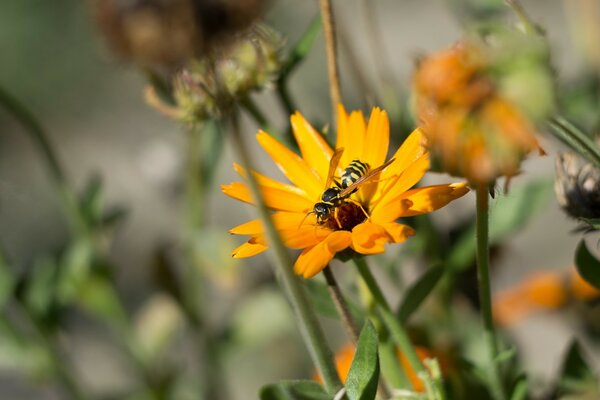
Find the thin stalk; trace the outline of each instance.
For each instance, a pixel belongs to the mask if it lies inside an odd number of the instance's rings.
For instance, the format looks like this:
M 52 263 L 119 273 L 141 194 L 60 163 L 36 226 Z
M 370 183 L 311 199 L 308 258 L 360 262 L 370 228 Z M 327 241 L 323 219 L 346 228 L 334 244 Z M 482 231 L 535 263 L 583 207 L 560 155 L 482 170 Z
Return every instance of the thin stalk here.
M 376 310 L 382 321 L 389 331 L 394 341 L 409 362 L 414 371 L 420 376 L 426 376 L 427 372 L 420 360 L 413 346 L 405 329 L 396 318 L 375 279 L 363 258 L 354 258 L 355 264 L 363 280 L 370 292 L 376 304 Z
M 260 217 L 266 229 L 268 241 L 273 250 L 275 261 L 275 272 L 290 301 L 306 345 L 313 361 L 323 379 L 325 388 L 330 395 L 334 395 L 343 387 L 340 380 L 333 361 L 333 355 L 327 343 L 314 311 L 311 307 L 299 277 L 294 274 L 292 261 L 277 231 L 265 202 L 254 174 L 248 172 L 247 180 Z M 232 132 L 235 145 L 243 166 L 248 171 L 254 171 L 249 151 L 242 137 L 239 127 L 236 113 L 234 111 L 232 123 L 233 127 Z
M 284 142 L 289 146 L 293 146 L 295 143 L 291 129 L 287 129 L 285 136 L 275 129 L 268 119 L 255 102 L 248 96 L 240 100 L 240 104 L 245 111 L 250 115 L 259 126 L 262 129 L 274 135 Z M 287 114 L 291 115 L 292 113 Z
M 341 104 L 342 100 L 340 85 L 338 60 L 337 59 L 337 50 L 335 24 L 331 0 L 320 0 L 320 6 L 326 47 L 330 94 L 332 106 L 332 114 L 336 116 L 338 104 Z
M 287 80 L 279 80 L 276 86 L 276 90 L 279 102 L 287 115 L 292 115 L 296 110 L 297 112 L 297 107 L 292 98 L 289 92 Z
M 497 362 L 498 350 L 498 345 L 493 320 L 491 301 L 489 266 L 489 231 L 488 227 L 489 217 L 489 210 L 488 185 L 484 184 L 479 184 L 476 189 L 476 221 L 477 249 L 476 256 L 477 260 L 478 286 L 481 314 L 484 326 L 484 338 L 490 355 L 491 367 L 490 375 L 492 394 L 495 400 L 502 400 L 506 399 Z
M 324 276 L 326 280 L 329 292 L 337 311 L 340 316 L 347 335 L 355 345 L 358 341 L 359 333 L 353 320 L 336 279 L 330 266 L 326 266 L 323 271 Z
M 185 216 L 186 234 L 184 254 L 186 258 L 183 285 L 183 295 L 185 304 L 184 311 L 187 315 L 191 329 L 200 351 L 200 357 L 210 361 L 210 366 L 202 369 L 204 375 L 202 379 L 204 391 L 204 397 L 208 399 L 223 399 L 228 398 L 226 385 L 223 380 L 224 374 L 222 365 L 220 348 L 211 328 L 206 325 L 203 315 L 203 300 L 201 296 L 204 292 L 202 275 L 198 266 L 199 261 L 196 256 L 195 243 L 197 237 L 205 222 L 204 210 L 205 196 L 202 179 L 203 173 L 203 155 L 202 137 L 207 125 L 195 125 L 189 127 L 187 131 L 186 156 L 185 206 Z
M 86 222 L 80 210 L 75 193 L 71 189 L 61 165 L 51 144 L 47 134 L 37 119 L 24 104 L 0 87 L 0 105 L 20 123 L 37 147 L 46 165 L 63 203 L 63 207 L 70 225 L 74 232 L 86 234 L 88 230 Z

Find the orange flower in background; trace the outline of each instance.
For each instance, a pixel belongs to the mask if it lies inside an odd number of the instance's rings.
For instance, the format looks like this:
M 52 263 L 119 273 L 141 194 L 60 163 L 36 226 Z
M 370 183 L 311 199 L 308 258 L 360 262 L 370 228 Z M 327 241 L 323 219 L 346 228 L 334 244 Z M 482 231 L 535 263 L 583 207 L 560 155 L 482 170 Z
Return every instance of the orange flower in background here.
M 343 384 L 345 384 L 354 356 L 356 349 L 354 345 L 349 343 L 336 352 L 335 359 L 336 369 Z M 407 358 L 398 349 L 397 354 L 398 358 L 406 375 L 415 391 L 420 392 L 425 392 L 425 387 L 423 381 L 419 378 L 417 374 L 411 366 Z M 423 362 L 425 359 L 437 357 L 433 352 L 426 348 L 421 346 L 416 346 L 415 350 L 420 361 Z M 313 378 L 320 383 L 322 383 L 322 379 L 317 372 Z M 441 362 L 442 372 L 444 372 L 445 363 Z
M 561 272 L 538 272 L 531 275 L 518 285 L 495 295 L 493 303 L 495 320 L 502 326 L 512 326 L 516 324 L 537 311 L 558 309 L 564 306 L 572 299 L 582 301 L 591 300 L 600 297 L 600 291 L 584 281 L 574 268 L 571 268 L 568 274 Z
M 385 251 L 385 243 L 401 243 L 416 232 L 408 226 L 395 221 L 400 218 L 432 212 L 469 191 L 464 183 L 445 184 L 411 189 L 422 178 L 429 167 L 429 155 L 423 145 L 423 136 L 420 130 L 415 130 L 395 153 L 392 159 L 386 163 L 389 141 L 389 121 L 385 111 L 375 107 L 367 124 L 360 110 L 348 114 L 340 105 L 336 149 L 343 149 L 343 153 L 333 150 L 318 132 L 298 112 L 291 117 L 292 129 L 302 155 L 297 155 L 268 134 L 262 131 L 257 134 L 258 141 L 291 183 L 282 183 L 255 172 L 267 206 L 274 211 L 273 220 L 286 246 L 302 250 L 294 266 L 295 272 L 306 278 L 316 275 L 340 252 L 349 248 L 360 254 L 377 254 Z M 327 185 L 332 171 L 341 178 L 355 159 L 364 164 L 363 175 L 385 166 L 376 176 L 360 185 L 327 215 L 316 213 L 315 205 L 323 200 L 324 191 L 341 183 L 335 179 Z M 268 247 L 262 223 L 257 219 L 231 229 L 232 234 L 249 235 L 250 239 L 235 250 L 232 256 L 238 258 L 249 257 L 265 251 Z M 221 186 L 224 193 L 238 200 L 252 204 L 251 192 L 245 183 L 238 182 Z M 246 171 L 234 163 L 235 170 L 244 178 Z
M 474 183 L 489 183 L 501 176 L 513 176 L 519 172 L 520 162 L 531 151 L 536 149 L 543 153 L 534 135 L 535 131 L 533 125 L 515 104 L 503 97 L 493 81 L 487 74 L 488 62 L 483 51 L 473 44 L 467 43 L 460 43 L 451 48 L 432 55 L 421 61 L 414 76 L 415 102 L 416 111 L 420 124 L 428 139 L 428 146 L 432 153 L 440 162 L 443 169 L 452 175 L 461 176 Z

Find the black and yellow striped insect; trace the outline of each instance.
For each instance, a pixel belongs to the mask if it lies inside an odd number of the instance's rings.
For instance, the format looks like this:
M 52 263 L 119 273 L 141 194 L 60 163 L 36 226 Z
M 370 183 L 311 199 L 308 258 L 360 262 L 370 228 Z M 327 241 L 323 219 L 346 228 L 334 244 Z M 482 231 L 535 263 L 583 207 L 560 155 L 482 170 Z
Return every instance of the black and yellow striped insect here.
M 317 202 L 314 206 L 312 211 L 307 214 L 315 214 L 318 224 L 323 224 L 333 217 L 336 221 L 339 228 L 342 228 L 341 224 L 337 218 L 337 210 L 341 205 L 350 200 L 349 196 L 358 190 L 361 185 L 366 183 L 376 177 L 378 173 L 384 169 L 394 161 L 394 158 L 373 170 L 369 170 L 370 166 L 366 163 L 359 160 L 353 160 L 344 171 L 341 176 L 339 182 L 334 178 L 335 172 L 340 159 L 343 153 L 343 147 L 335 151 L 330 160 L 329 168 L 325 186 L 326 188 L 321 197 L 321 201 Z M 368 218 L 366 211 L 359 205 L 366 217 Z

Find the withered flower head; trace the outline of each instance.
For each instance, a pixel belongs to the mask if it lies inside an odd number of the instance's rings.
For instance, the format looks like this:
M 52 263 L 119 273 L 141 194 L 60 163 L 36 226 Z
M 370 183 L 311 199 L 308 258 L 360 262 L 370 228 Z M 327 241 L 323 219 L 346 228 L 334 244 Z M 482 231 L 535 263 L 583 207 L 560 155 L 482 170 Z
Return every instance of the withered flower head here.
M 600 218 L 600 170 L 590 163 L 585 161 L 573 153 L 560 153 L 556 159 L 556 167 L 555 192 L 560 206 L 571 216 L 577 218 Z
M 266 0 L 94 0 L 96 19 L 113 50 L 120 56 L 143 67 L 169 72 L 180 67 L 191 58 L 201 56 L 214 47 L 221 45 L 238 32 L 246 28 L 260 15 L 264 8 Z
M 482 40 L 465 40 L 450 48 L 431 55 L 421 60 L 414 75 L 414 105 L 419 122 L 427 137 L 429 150 L 447 173 L 467 178 L 472 183 L 489 183 L 501 176 L 512 176 L 519 172 L 520 162 L 531 150 L 540 149 L 535 136 L 533 113 L 545 114 L 548 110 L 530 110 L 521 106 L 520 94 L 513 89 L 515 79 L 524 84 L 518 77 L 525 75 L 521 69 L 507 64 L 506 49 L 501 46 L 491 46 Z

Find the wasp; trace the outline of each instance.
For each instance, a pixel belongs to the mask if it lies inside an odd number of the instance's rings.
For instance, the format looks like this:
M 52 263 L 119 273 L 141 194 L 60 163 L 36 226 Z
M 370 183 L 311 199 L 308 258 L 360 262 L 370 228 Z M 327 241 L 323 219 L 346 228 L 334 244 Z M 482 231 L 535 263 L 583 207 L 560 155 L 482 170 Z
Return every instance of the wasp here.
M 343 152 L 343 147 L 335 151 L 330 160 L 328 173 L 325 186 L 326 188 L 321 197 L 321 200 L 314 205 L 313 210 L 306 215 L 315 214 L 319 225 L 323 224 L 333 216 L 335 219 L 339 228 L 343 227 L 337 217 L 337 209 L 344 203 L 349 201 L 355 203 L 348 197 L 357 191 L 360 186 L 370 181 L 379 173 L 394 161 L 394 158 L 374 169 L 369 170 L 370 166 L 366 163 L 359 160 L 353 160 L 344 171 L 338 182 L 334 177 L 336 169 Z M 360 204 L 357 204 L 365 215 L 368 219 L 368 214 Z

